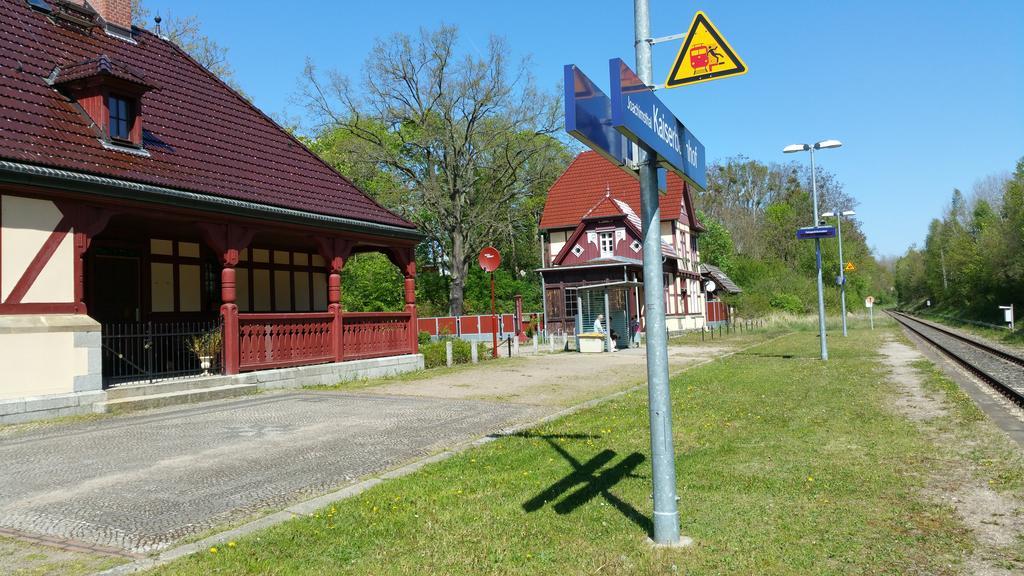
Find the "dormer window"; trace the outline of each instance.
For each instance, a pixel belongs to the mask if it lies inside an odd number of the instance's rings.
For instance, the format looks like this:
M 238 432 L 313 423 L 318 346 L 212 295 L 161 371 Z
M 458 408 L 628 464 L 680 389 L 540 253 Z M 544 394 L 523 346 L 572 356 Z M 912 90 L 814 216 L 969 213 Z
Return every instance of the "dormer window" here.
M 154 88 L 137 69 L 117 62 L 103 54 L 96 58 L 55 69 L 49 79 L 51 84 L 71 99 L 92 120 L 94 129 L 105 147 L 125 150 L 124 146 L 131 147 L 126 151 L 142 153 L 141 149 L 143 140 L 141 99 L 144 94 Z
M 600 232 L 600 249 L 601 257 L 610 257 L 614 256 L 614 243 L 613 232 Z
M 133 107 L 131 102 L 126 98 L 119 96 L 112 95 L 107 98 L 108 106 L 108 135 L 112 140 L 131 141 L 131 130 L 133 123 Z

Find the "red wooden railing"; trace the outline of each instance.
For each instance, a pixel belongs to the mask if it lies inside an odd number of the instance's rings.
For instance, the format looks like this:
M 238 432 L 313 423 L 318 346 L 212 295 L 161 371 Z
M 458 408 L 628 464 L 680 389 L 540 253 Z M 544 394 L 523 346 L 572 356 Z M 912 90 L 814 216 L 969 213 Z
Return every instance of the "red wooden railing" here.
M 332 329 L 335 318 L 333 313 L 250 314 L 239 314 L 239 370 L 245 371 L 332 362 L 335 358 Z
M 345 313 L 324 312 L 320 313 L 292 313 L 238 314 L 238 347 L 237 370 L 228 373 L 380 357 L 416 353 L 415 332 L 410 331 L 414 316 L 409 312 Z M 231 358 L 225 354 L 225 369 L 230 369 Z
M 344 360 L 363 359 L 413 353 L 411 331 L 412 314 L 408 312 L 400 312 L 382 313 L 343 313 L 342 318 L 342 354 Z

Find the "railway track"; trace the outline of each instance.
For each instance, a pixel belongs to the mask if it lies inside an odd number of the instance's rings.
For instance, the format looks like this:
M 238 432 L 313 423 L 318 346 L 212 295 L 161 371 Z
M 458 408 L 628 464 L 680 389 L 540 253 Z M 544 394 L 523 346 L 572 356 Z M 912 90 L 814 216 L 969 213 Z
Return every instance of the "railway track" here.
M 931 344 L 943 353 L 967 369 L 1015 403 L 1024 407 L 1024 358 L 1010 351 L 995 347 L 937 324 L 919 319 L 900 312 L 887 312 L 899 323 Z

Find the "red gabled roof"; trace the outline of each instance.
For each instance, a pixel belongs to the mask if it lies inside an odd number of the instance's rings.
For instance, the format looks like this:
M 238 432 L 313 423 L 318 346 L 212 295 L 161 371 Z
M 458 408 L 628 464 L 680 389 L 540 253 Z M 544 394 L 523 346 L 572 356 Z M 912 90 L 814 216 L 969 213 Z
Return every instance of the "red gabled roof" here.
M 638 180 L 593 151 L 587 151 L 578 155 L 550 189 L 540 223 L 540 229 L 564 228 L 575 227 L 586 215 L 589 210 L 598 208 L 597 204 L 610 191 L 612 196 L 630 207 L 640 208 L 640 188 Z M 696 220 L 692 215 L 692 202 L 688 198 L 684 209 L 684 196 L 689 196 L 682 179 L 673 173 L 667 173 L 667 192 L 660 197 L 661 220 L 679 220 L 687 225 Z M 702 229 L 698 222 L 696 228 Z
M 86 34 L 59 26 L 21 0 L 0 0 L 0 159 L 57 168 L 321 214 L 410 228 L 415 225 L 380 206 L 303 146 L 279 126 L 172 44 L 146 31 L 135 29 L 135 44 L 106 35 L 100 26 Z M 157 88 L 142 98 L 145 157 L 105 148 L 80 112 L 45 80 L 57 69 L 76 69 L 103 57 L 136 72 Z

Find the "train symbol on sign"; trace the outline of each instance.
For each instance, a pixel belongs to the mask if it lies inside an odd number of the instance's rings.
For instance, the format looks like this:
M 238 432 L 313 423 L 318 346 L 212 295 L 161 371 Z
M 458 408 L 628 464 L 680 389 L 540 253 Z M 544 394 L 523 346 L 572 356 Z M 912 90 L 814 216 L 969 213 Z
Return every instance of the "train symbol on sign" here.
M 722 59 L 717 46 L 708 46 L 703 44 L 699 44 L 691 48 L 689 55 L 691 68 L 695 69 L 703 68 L 705 72 L 712 72 L 714 67 L 720 65 Z M 714 62 L 710 61 L 714 58 Z

